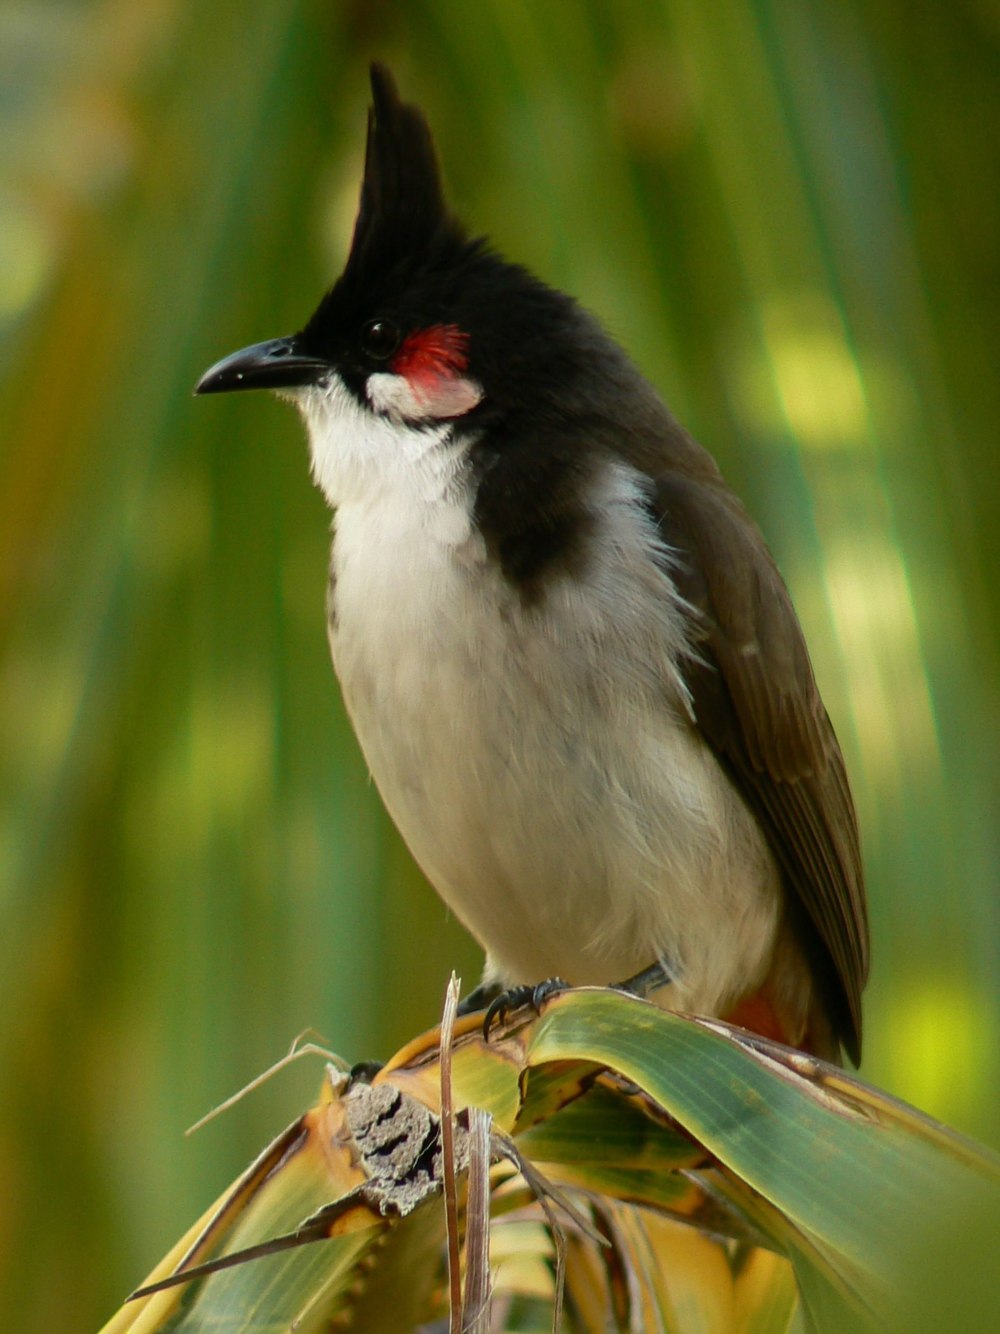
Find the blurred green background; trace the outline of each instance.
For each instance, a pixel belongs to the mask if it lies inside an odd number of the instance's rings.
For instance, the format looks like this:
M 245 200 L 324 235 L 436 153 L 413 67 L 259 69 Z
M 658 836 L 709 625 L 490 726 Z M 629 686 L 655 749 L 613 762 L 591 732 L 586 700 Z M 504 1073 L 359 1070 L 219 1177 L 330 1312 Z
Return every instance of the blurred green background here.
M 968 1132 L 998 1138 L 998 996 L 1000 417 L 1000 8 L 991 0 L 914 5 L 912 0 L 371 0 L 340 4 L 309 0 L 7 0 L 0 9 L 0 766 L 0 1328 L 92 1330 L 237 1171 L 313 1094 L 320 1068 L 304 1061 L 189 1141 L 182 1130 L 315 1026 L 349 1060 L 383 1055 L 436 1018 L 450 967 L 474 983 L 480 957 L 410 864 L 368 781 L 328 664 L 323 617 L 328 515 L 309 481 L 304 435 L 293 411 L 265 396 L 192 400 L 197 374 L 225 351 L 299 326 L 343 261 L 361 167 L 368 59 L 385 58 L 434 124 L 455 203 L 473 227 L 599 312 L 719 461 L 762 523 L 792 588 L 852 773 L 865 836 L 874 940 L 864 1075 Z

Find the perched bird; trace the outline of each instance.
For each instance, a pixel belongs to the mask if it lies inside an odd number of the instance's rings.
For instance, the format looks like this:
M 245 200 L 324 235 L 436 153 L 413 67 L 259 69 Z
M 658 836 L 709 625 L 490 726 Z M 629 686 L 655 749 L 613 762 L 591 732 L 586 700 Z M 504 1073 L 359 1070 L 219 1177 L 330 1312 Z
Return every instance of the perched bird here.
M 841 752 L 819 694 L 791 599 L 761 534 L 707 453 L 684 431 L 626 354 L 578 304 L 467 234 L 445 205 L 435 150 L 424 114 L 400 100 L 390 73 L 375 65 L 360 207 L 345 270 L 299 333 L 237 351 L 204 374 L 198 393 L 268 387 L 295 401 L 308 427 L 313 475 L 335 513 L 327 611 L 330 646 L 348 710 L 383 801 L 435 889 L 486 950 L 483 994 L 556 976 L 571 984 L 616 983 L 658 964 L 659 1004 L 732 1020 L 829 1059 L 860 1057 L 861 997 L 868 966 L 866 909 L 856 819 Z

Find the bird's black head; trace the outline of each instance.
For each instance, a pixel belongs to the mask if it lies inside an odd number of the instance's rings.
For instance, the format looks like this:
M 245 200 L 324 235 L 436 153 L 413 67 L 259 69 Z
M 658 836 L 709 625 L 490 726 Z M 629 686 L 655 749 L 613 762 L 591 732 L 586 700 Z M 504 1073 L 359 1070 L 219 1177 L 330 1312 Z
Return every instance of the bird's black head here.
M 360 399 L 372 399 L 366 392 L 370 375 L 400 375 L 415 388 L 423 388 L 427 406 L 434 402 L 435 390 L 461 378 L 469 363 L 469 332 L 459 321 L 461 294 L 469 271 L 482 264 L 483 246 L 470 240 L 445 206 L 436 151 L 426 119 L 418 109 L 401 101 L 389 71 L 377 63 L 371 70 L 373 103 L 369 110 L 365 166 L 358 212 L 348 258 L 341 277 L 321 302 L 300 335 L 302 346 L 311 354 L 335 366 L 347 385 Z
M 209 369 L 197 388 L 202 393 L 257 387 L 295 389 L 320 382 L 333 370 L 361 404 L 410 421 L 459 419 L 476 410 L 476 424 L 484 424 L 528 404 L 550 416 L 557 399 L 579 382 L 582 393 L 600 364 L 619 360 L 616 348 L 570 298 L 544 285 L 521 267 L 502 260 L 479 238 L 470 238 L 446 206 L 433 139 L 422 111 L 401 100 L 389 70 L 376 63 L 371 69 L 372 105 L 369 111 L 366 158 L 358 213 L 345 270 L 298 335 L 249 347 Z
M 422 111 L 401 101 L 388 70 L 374 64 L 364 175 L 351 247 L 343 273 L 298 334 L 249 347 L 218 363 L 201 378 L 198 393 L 268 386 L 291 393 L 303 411 L 309 429 L 314 475 L 334 507 L 364 479 L 401 466 L 409 448 L 422 458 L 425 437 L 464 445 L 475 523 L 510 578 L 524 584 L 579 547 L 587 521 L 586 494 L 595 459 L 640 445 L 651 424 L 662 435 L 663 406 L 621 350 L 577 303 L 493 252 L 482 238 L 471 238 L 445 205 L 433 139 Z

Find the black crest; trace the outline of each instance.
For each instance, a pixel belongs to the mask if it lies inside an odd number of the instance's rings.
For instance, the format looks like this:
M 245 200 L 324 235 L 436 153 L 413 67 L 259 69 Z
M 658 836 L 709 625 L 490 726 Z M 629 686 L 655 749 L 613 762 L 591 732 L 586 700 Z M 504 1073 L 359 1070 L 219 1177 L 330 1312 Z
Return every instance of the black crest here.
M 373 269 L 392 269 L 419 251 L 432 249 L 439 238 L 458 239 L 462 230 L 445 206 L 437 155 L 428 123 L 420 109 L 401 100 L 393 77 L 385 66 L 375 62 L 371 67 L 372 105 L 369 109 L 365 165 L 358 212 L 344 278 L 371 273 Z

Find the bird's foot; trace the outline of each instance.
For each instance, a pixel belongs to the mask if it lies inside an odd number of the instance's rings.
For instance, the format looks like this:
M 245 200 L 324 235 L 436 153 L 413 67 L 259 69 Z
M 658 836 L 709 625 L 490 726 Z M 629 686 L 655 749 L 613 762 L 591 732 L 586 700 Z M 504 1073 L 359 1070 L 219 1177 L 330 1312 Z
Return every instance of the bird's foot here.
M 501 992 L 490 1003 L 483 1020 L 483 1033 L 485 1040 L 489 1041 L 492 1027 L 503 1022 L 514 1011 L 528 1007 L 538 1014 L 545 1001 L 557 994 L 570 989 L 570 984 L 560 977 L 552 977 L 535 984 L 520 984 Z
M 516 1010 L 527 1007 L 539 1013 L 544 1002 L 553 996 L 571 988 L 571 984 L 559 977 L 552 977 L 535 984 L 520 984 L 504 990 L 498 982 L 482 983 L 459 1002 L 458 1013 L 460 1017 L 484 1009 L 483 1033 L 487 1042 L 493 1027 L 501 1023 Z M 646 998 L 672 981 L 671 976 L 662 962 L 657 962 L 626 979 L 613 985 L 613 989 L 641 998 Z

